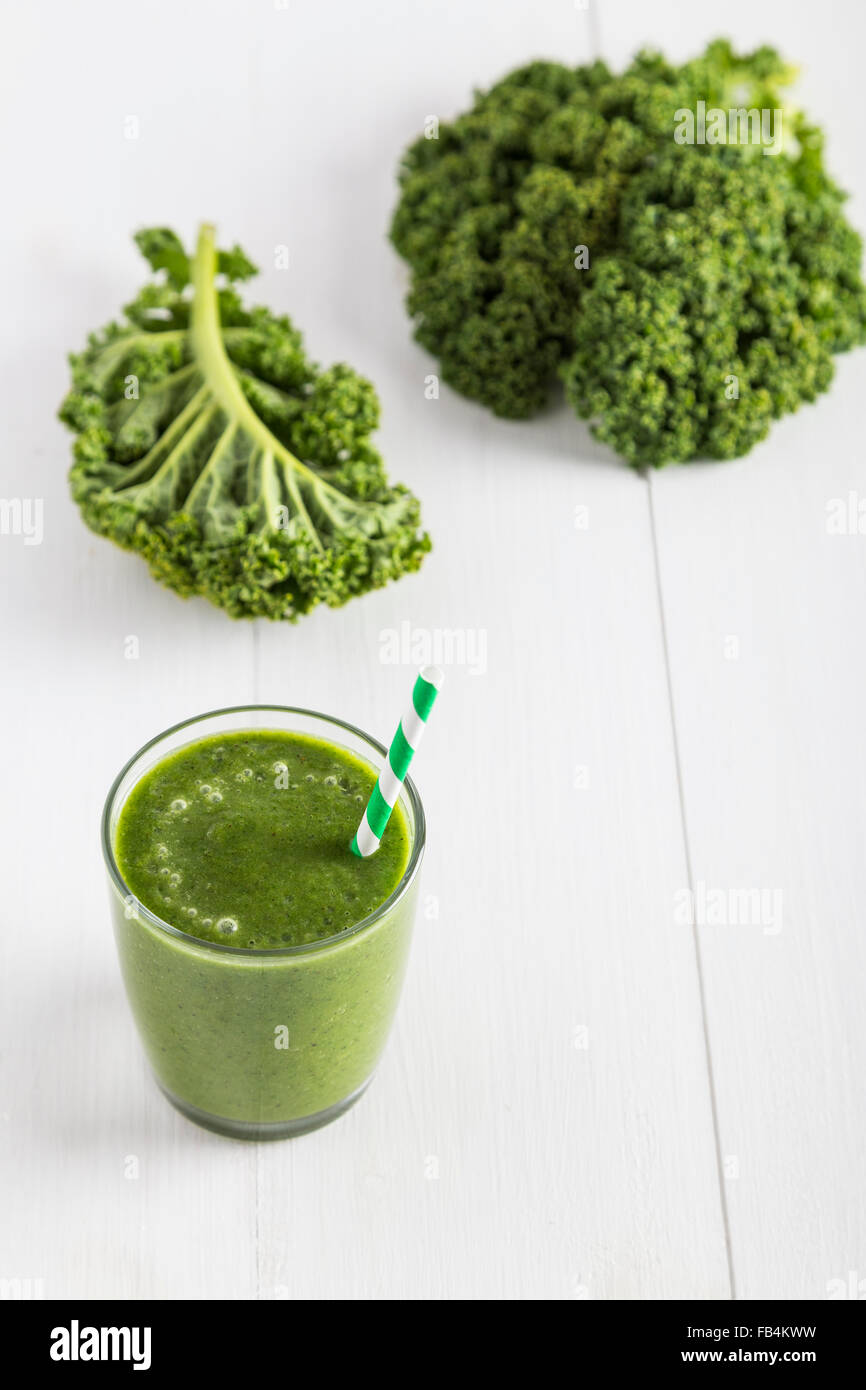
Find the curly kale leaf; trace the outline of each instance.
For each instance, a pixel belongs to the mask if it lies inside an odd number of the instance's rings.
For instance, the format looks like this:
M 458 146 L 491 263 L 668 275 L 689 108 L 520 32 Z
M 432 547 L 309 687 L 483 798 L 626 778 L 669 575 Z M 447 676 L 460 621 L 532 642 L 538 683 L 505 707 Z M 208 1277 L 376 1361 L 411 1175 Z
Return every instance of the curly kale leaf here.
M 771 47 L 738 56 L 726 40 L 716 40 L 696 59 L 677 68 L 656 53 L 642 52 L 620 76 L 600 62 L 574 69 L 539 61 L 510 73 L 432 139 L 420 139 L 406 152 L 400 173 L 401 193 L 391 227 L 392 241 L 412 268 L 408 304 L 418 341 L 440 359 L 442 379 L 503 417 L 527 418 L 544 408 L 559 375 L 578 414 L 590 420 L 593 432 L 637 467 L 702 457 L 727 458 L 746 453 L 778 417 L 827 389 L 833 374 L 832 355 L 866 340 L 866 298 L 860 272 L 862 243 L 843 215 L 844 196 L 825 172 L 822 135 L 786 103 L 785 91 L 795 74 Z M 785 142 L 774 156 L 751 144 L 676 144 L 675 112 L 695 109 L 699 99 L 709 108 L 781 110 Z
M 561 368 L 568 397 L 580 415 L 594 420 L 596 434 L 634 464 L 655 464 L 698 456 L 735 457 L 765 435 L 773 416 L 798 404 L 785 390 L 796 380 L 798 395 L 809 393 L 806 369 L 825 356 L 815 331 L 796 329 L 797 279 L 786 264 L 785 199 L 776 164 L 767 159 L 753 169 L 739 161 L 684 159 L 673 150 L 633 180 L 622 201 L 619 219 L 627 234 L 629 255 L 611 254 L 598 267 L 584 295 L 574 330 L 576 350 Z
M 91 529 L 144 556 L 156 578 L 183 596 L 201 594 L 233 616 L 294 619 L 320 603 L 334 606 L 418 568 L 431 542 L 420 529 L 419 503 L 404 487 L 388 485 L 381 458 L 369 441 L 379 421 L 379 403 L 372 385 L 343 363 L 325 370 L 310 361 L 292 321 L 262 308 L 245 308 L 232 284 L 257 273 L 240 248 L 217 252 L 212 228 L 204 226 L 193 258 L 171 230 L 158 228 L 140 232 L 135 240 L 159 278 L 149 283 L 126 309 L 124 319 L 91 336 L 85 352 L 71 357 L 72 388 L 60 408 L 60 418 L 76 433 L 70 490 Z

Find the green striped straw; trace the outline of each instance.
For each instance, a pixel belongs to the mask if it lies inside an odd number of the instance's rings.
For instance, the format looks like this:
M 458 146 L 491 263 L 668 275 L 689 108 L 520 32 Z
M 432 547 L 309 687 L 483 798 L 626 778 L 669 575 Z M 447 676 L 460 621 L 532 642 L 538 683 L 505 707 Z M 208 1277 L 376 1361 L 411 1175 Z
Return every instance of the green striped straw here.
M 422 668 L 415 682 L 410 706 L 402 718 L 389 748 L 385 765 L 376 782 L 351 845 L 352 852 L 359 857 L 369 857 L 378 849 L 386 826 L 389 820 L 443 680 L 443 672 L 437 667 Z

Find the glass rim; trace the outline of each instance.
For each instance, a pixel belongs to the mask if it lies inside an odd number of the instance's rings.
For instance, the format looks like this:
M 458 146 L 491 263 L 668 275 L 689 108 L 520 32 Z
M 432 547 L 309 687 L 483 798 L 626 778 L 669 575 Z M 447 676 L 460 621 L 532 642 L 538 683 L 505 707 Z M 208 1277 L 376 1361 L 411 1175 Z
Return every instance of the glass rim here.
M 125 882 L 115 856 L 111 830 L 111 816 L 121 785 L 129 772 L 146 753 L 174 734 L 210 719 L 237 714 L 263 712 L 294 715 L 312 719 L 345 731 L 360 739 L 383 758 L 387 758 L 387 748 L 375 738 L 347 721 L 308 708 L 258 703 L 218 708 L 180 721 L 152 737 L 129 758 L 115 778 L 106 797 L 101 820 L 101 839 L 103 856 L 111 882 L 125 900 L 134 900 L 137 915 L 151 926 L 200 950 L 250 958 L 289 957 L 326 951 L 370 928 L 403 898 L 417 875 L 426 843 L 426 822 L 421 798 L 413 781 L 407 775 L 403 784 L 411 808 L 414 834 L 408 861 L 401 879 L 386 899 L 365 917 L 337 934 L 316 941 L 275 948 L 244 947 L 203 940 L 167 922 L 138 899 Z

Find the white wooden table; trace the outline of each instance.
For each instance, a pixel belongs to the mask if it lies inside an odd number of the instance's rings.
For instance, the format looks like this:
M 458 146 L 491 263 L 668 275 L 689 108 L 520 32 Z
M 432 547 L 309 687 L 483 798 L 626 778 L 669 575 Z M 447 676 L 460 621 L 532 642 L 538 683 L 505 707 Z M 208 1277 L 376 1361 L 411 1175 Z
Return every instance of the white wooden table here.
M 866 226 L 860 79 L 866 12 L 849 4 L 732 0 L 719 17 L 700 6 L 615 0 L 540 5 L 521 0 L 170 1 L 119 9 L 111 0 L 6 8 L 5 250 L 2 496 L 44 498 L 44 544 L 0 536 L 3 622 L 2 1206 L 0 1276 L 50 1296 L 196 1298 L 823 1298 L 866 1279 L 866 1223 L 863 1212 L 866 751 L 864 740 L 866 536 L 827 534 L 827 502 L 863 492 L 864 352 L 840 360 L 833 393 L 784 423 L 745 461 L 637 476 L 598 445 L 563 407 L 530 424 L 503 423 L 448 391 L 427 401 L 423 379 L 436 365 L 412 343 L 402 300 L 407 276 L 385 238 L 399 153 L 428 116 L 461 110 L 472 90 L 533 55 L 621 63 L 645 41 L 685 58 L 721 28 L 743 45 L 770 39 L 804 62 L 803 97 L 829 130 L 831 167 L 853 192 L 851 218 Z M 336 713 L 387 739 L 412 673 L 379 660 L 382 634 L 401 625 L 484 634 L 486 670 L 453 665 L 417 771 L 431 826 L 423 906 L 398 1025 L 373 1089 L 342 1122 L 296 1142 L 255 1147 L 224 1141 L 181 1120 L 151 1083 L 123 997 L 108 921 L 97 834 L 102 798 L 120 763 L 153 732 L 199 710 L 248 701 L 290 702 Z M 140 561 L 89 535 L 66 494 L 69 441 L 53 414 L 66 386 L 64 355 L 129 299 L 143 278 L 129 232 L 162 221 L 189 237 L 205 217 L 265 268 L 254 295 L 296 317 L 318 359 L 347 359 L 378 383 L 385 413 L 380 440 L 391 473 L 418 491 L 436 547 L 421 573 L 371 597 L 288 626 L 239 624 L 157 587 Z M 714 903 L 730 919 L 745 889 L 764 893 L 757 923 L 713 923 Z M 688 891 L 711 921 L 681 921 Z M 273 267 L 278 244 L 290 247 L 289 271 Z M 450 792 L 458 767 L 468 792 Z

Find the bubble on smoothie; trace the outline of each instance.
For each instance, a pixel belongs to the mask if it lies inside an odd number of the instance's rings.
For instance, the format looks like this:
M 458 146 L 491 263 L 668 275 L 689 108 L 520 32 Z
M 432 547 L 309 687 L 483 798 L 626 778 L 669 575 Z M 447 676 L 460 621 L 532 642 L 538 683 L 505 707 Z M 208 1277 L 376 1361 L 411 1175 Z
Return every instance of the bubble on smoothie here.
M 223 800 L 222 794 L 218 790 L 214 790 L 209 793 L 207 798 L 209 802 L 216 804 Z
M 201 795 L 206 797 L 210 795 L 212 791 L 211 784 L 204 783 L 199 786 L 198 790 Z
M 177 872 L 170 873 L 169 881 L 170 887 L 177 887 L 181 882 L 181 875 Z
M 164 858 L 168 856 L 169 851 L 167 845 L 161 843 L 156 845 L 154 852 L 157 858 Z
M 323 780 L 323 785 L 330 787 L 333 787 L 337 785 L 337 778 L 332 775 L 328 775 Z
M 354 801 L 359 804 L 363 802 L 363 796 L 357 793 L 354 797 Z
M 217 930 L 226 935 L 230 935 L 234 933 L 238 930 L 238 922 L 234 919 L 230 917 L 222 917 L 216 921 Z
M 162 866 L 159 870 L 160 876 L 169 876 L 170 872 L 169 868 L 166 866 Z
M 186 915 L 190 918 L 195 918 L 197 915 L 197 909 L 194 907 L 187 907 L 185 910 Z
M 175 813 L 179 813 L 187 809 L 188 805 L 187 801 L 182 798 L 177 798 L 171 802 L 170 810 Z
M 202 928 L 209 928 L 213 926 L 213 919 L 207 917 L 202 919 Z
M 239 772 L 235 774 L 235 779 L 241 781 L 250 780 L 253 776 L 253 768 L 245 767 Z
M 313 783 L 317 780 L 313 773 L 307 773 L 304 780 L 308 783 Z

